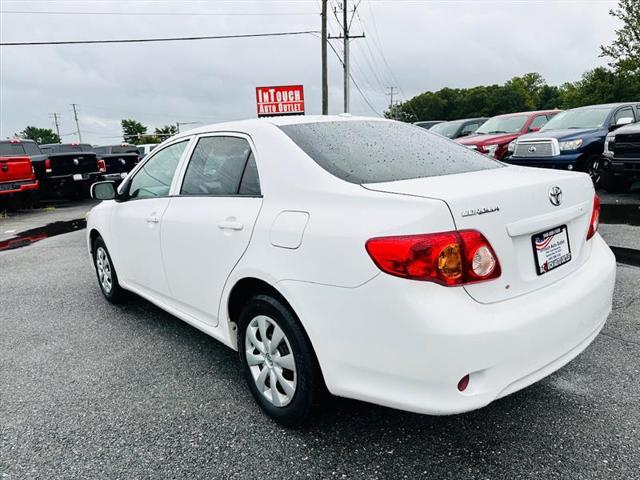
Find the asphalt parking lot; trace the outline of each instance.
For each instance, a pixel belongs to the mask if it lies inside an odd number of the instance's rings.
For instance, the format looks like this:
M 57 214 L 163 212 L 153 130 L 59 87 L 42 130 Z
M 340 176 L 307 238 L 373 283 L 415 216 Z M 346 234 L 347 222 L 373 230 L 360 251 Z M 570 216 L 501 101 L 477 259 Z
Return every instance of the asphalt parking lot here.
M 85 246 L 83 231 L 74 231 L 0 254 L 0 478 L 361 478 L 374 479 L 407 478 L 523 479 L 527 478 L 598 479 L 640 479 L 640 288 L 640 268 L 619 263 L 614 309 L 602 333 L 582 355 L 549 378 L 478 411 L 450 417 L 421 416 L 343 399 L 333 399 L 310 426 L 296 431 L 281 428 L 262 415 L 245 386 L 235 352 L 140 298 L 133 297 L 123 306 L 113 306 L 102 300 Z M 0 232 L 31 228 L 43 220 L 76 215 L 88 208 L 88 204 L 51 211 L 0 220 Z M 632 248 L 638 237 L 634 225 L 623 225 L 619 231 L 608 225 L 610 238 L 626 238 Z

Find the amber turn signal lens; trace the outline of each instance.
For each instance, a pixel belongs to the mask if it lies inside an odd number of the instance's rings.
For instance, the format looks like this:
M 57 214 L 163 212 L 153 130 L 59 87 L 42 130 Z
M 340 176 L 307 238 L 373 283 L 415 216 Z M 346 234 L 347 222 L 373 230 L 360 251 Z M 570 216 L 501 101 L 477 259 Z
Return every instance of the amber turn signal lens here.
M 438 256 L 437 265 L 439 271 L 445 278 L 456 279 L 462 276 L 462 258 L 459 244 L 453 243 L 444 247 Z

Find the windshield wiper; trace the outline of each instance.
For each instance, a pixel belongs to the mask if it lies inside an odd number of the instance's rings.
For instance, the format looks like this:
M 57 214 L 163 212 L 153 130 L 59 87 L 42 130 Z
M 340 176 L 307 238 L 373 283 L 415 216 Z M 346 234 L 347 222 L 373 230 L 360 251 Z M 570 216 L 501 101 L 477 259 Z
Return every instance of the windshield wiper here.
M 486 133 L 493 134 L 497 134 L 508 133 L 510 132 L 495 130 L 497 131 L 490 131 Z

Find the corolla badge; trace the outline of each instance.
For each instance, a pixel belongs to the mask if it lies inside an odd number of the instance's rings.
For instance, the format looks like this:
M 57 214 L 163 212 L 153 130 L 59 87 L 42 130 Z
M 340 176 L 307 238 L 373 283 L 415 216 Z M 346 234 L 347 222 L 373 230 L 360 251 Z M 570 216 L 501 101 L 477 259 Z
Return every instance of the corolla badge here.
M 462 217 L 466 217 L 470 216 L 487 214 L 490 213 L 497 212 L 501 209 L 497 206 L 493 207 L 484 207 L 473 209 L 464 210 L 461 214 Z
M 528 152 L 531 153 L 535 153 L 537 149 L 536 148 L 535 146 L 531 146 L 528 148 Z
M 561 204 L 562 200 L 562 190 L 557 186 L 553 186 L 549 191 L 549 199 L 553 206 L 558 206 Z

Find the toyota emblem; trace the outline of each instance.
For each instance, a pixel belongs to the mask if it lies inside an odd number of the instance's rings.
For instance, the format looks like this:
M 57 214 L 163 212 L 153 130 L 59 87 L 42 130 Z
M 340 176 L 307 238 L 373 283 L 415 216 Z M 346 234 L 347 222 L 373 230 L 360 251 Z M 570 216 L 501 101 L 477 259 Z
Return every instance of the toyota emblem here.
M 531 146 L 528 148 L 528 152 L 531 153 L 535 153 L 537 149 L 536 148 L 535 146 Z
M 561 205 L 562 199 L 562 191 L 559 186 L 555 186 L 550 189 L 549 194 L 549 199 L 552 205 L 557 206 Z
M 78 166 L 79 164 L 79 159 L 77 158 L 75 158 L 73 159 L 74 165 Z

